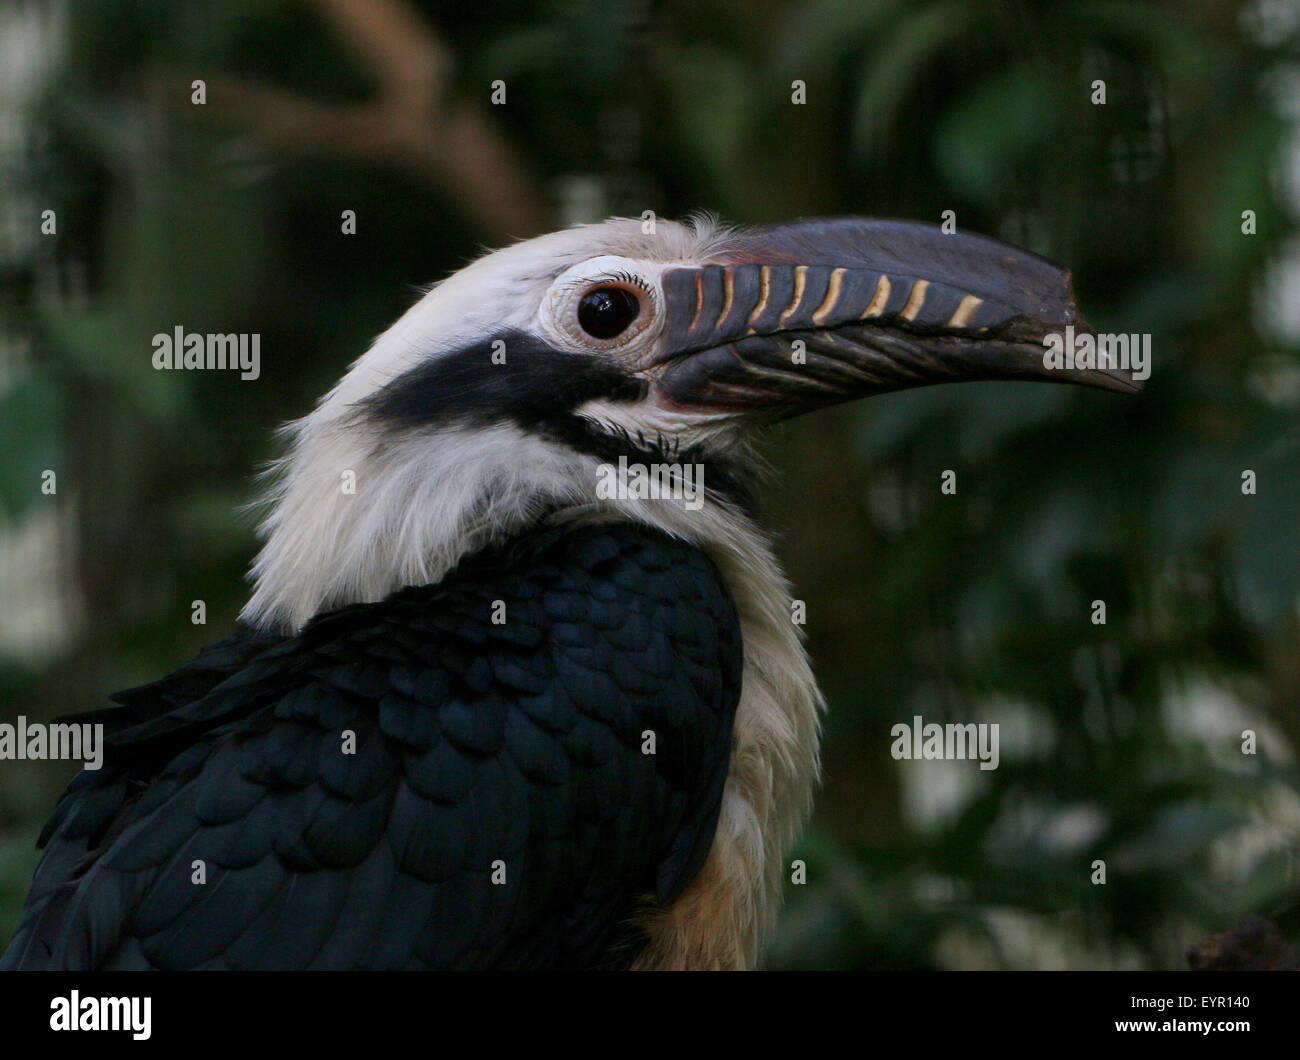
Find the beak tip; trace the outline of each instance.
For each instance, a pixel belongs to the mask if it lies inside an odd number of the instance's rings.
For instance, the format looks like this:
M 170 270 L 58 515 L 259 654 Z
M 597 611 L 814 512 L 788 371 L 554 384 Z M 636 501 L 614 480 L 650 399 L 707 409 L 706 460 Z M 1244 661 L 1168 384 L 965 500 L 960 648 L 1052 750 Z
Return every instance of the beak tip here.
M 1100 384 L 1102 388 L 1125 394 L 1141 394 L 1145 388 L 1145 381 L 1138 379 L 1127 373 L 1114 372 L 1116 373 L 1107 373 L 1108 382 Z
M 1131 371 L 1119 368 L 1076 368 L 1054 373 L 1060 381 L 1127 395 L 1141 394 L 1145 387 L 1145 380 L 1135 377 Z
M 1098 366 L 1087 368 L 1073 368 L 1059 373 L 1065 381 L 1122 394 L 1141 394 L 1145 388 L 1145 379 L 1138 378 L 1127 368 Z M 1068 309 L 1061 323 L 1044 330 L 1040 341 L 1046 341 L 1048 335 L 1058 336 L 1064 344 L 1068 337 L 1090 336 L 1095 339 L 1099 336 L 1098 331 L 1079 312 L 1071 294 Z

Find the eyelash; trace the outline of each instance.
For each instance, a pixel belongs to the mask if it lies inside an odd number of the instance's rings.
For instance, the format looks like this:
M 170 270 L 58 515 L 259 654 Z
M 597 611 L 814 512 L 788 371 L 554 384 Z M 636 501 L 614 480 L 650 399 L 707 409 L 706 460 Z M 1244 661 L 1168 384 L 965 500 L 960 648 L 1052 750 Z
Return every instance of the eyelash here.
M 621 271 L 611 275 L 610 279 L 619 281 L 638 288 L 649 295 L 650 287 L 642 278 L 630 273 Z
M 657 294 L 651 285 L 639 276 L 624 271 L 620 271 L 610 275 L 609 279 L 618 282 L 623 283 L 640 291 L 644 296 L 652 312 L 656 310 L 658 302 Z
M 632 274 L 621 271 L 604 275 L 582 277 L 568 281 L 565 286 L 567 290 L 586 290 L 608 284 L 625 284 L 649 293 L 649 285 L 642 279 Z
M 586 290 L 594 286 L 599 286 L 603 283 L 621 283 L 640 291 L 645 297 L 652 311 L 658 310 L 658 294 L 650 284 L 639 276 L 625 271 L 619 270 L 593 282 L 593 277 L 588 277 L 573 281 L 567 285 L 571 291 Z

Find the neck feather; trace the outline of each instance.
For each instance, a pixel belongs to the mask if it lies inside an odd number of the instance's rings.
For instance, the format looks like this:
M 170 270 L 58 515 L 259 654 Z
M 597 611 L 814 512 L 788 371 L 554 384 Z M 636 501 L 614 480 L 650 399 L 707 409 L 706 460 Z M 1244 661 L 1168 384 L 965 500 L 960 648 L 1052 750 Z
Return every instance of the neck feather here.
M 746 511 L 727 497 L 709 493 L 700 511 L 662 500 L 607 500 L 596 497 L 598 456 L 506 424 L 491 428 L 449 428 L 394 438 L 309 419 L 292 427 L 289 455 L 271 470 L 270 513 L 262 527 L 266 540 L 252 570 L 256 587 L 242 617 L 256 626 L 293 630 L 323 610 L 382 598 L 405 585 L 436 583 L 464 557 L 545 517 L 558 520 L 625 519 L 645 523 L 696 545 L 715 561 L 737 606 L 744 648 L 744 673 L 731 764 L 713 846 L 701 874 L 670 909 L 659 911 L 645 926 L 650 942 L 638 966 L 660 968 L 750 968 L 778 909 L 789 850 L 809 813 L 817 771 L 821 699 L 792 613 L 789 588 L 768 539 Z

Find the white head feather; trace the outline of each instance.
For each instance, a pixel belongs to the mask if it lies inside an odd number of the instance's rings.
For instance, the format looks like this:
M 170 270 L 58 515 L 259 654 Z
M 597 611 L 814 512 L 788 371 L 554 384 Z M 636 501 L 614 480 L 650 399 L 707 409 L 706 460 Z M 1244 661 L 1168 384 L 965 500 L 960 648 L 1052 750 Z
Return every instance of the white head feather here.
M 357 404 L 419 364 L 506 328 L 535 332 L 544 296 L 558 274 L 586 260 L 610 254 L 657 263 L 704 264 L 727 247 L 730 234 L 706 218 L 689 225 L 660 220 L 648 235 L 638 221 L 623 219 L 569 229 L 522 242 L 484 256 L 431 289 L 371 346 L 309 415 L 285 428 L 289 453 L 270 470 L 269 514 L 260 528 L 266 541 L 251 571 L 256 586 L 241 618 L 260 627 L 297 629 L 319 611 L 355 602 L 379 600 L 401 586 L 436 582 L 463 556 L 525 525 L 543 509 L 595 505 L 596 460 L 504 422 L 490 428 L 455 426 L 414 433 L 398 442 L 380 437 L 356 417 Z M 691 422 L 665 419 L 655 427 L 668 433 L 688 429 Z M 593 410 L 592 415 L 618 420 L 618 409 Z

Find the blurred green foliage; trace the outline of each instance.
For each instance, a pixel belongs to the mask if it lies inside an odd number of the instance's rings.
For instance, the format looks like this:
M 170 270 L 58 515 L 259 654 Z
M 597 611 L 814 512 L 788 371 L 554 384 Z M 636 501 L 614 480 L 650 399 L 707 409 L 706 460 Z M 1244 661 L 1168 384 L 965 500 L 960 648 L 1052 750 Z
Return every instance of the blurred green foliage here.
M 781 474 L 765 499 L 809 618 L 810 645 L 829 699 L 824 792 L 801 849 L 809 882 L 793 886 L 770 960 L 775 967 L 1182 967 L 1185 948 L 1249 910 L 1300 931 L 1296 870 L 1300 489 L 1296 340 L 1266 327 L 1270 298 L 1300 296 L 1268 280 L 1292 240 L 1298 198 L 1283 165 L 1297 134 L 1286 104 L 1300 58 L 1300 21 L 1279 3 L 1088 0 L 851 0 L 628 3 L 558 0 L 507 6 L 409 3 L 455 58 L 449 92 L 482 107 L 558 219 L 567 177 L 584 176 L 610 213 L 713 211 L 740 222 L 836 212 L 907 216 L 999 235 L 1070 264 L 1086 316 L 1102 330 L 1152 334 L 1155 372 L 1142 398 L 982 383 L 899 394 L 780 428 L 769 448 Z M 0 306 L 6 337 L 31 355 L 0 388 L 0 505 L 9 528 L 55 502 L 67 516 L 75 635 L 53 653 L 0 658 L 3 715 L 53 716 L 166 670 L 234 622 L 254 541 L 246 513 L 253 468 L 276 453 L 270 429 L 303 412 L 423 285 L 461 265 L 489 236 L 455 191 L 382 154 L 296 149 L 189 105 L 191 80 L 217 74 L 336 104 L 365 100 L 376 80 L 306 0 L 158 3 L 100 0 L 64 7 L 43 47 L 62 39 L 62 59 L 24 107 L 24 148 L 7 158 L 3 178 L 24 227 L 54 208 L 60 236 L 5 257 Z M 30 843 L 64 775 L 27 765 L 0 780 L 0 938 L 13 922 L 34 857 Z M 1006 750 L 996 772 L 938 770 L 889 758 L 889 726 L 912 718 L 1000 721 Z M 177 326 L 262 334 L 263 374 L 257 383 L 150 369 L 150 336 Z M 1260 756 L 1239 754 L 1243 727 L 1267 732 Z M 60 469 L 58 501 L 33 487 L 42 468 Z M 487 107 L 490 82 L 508 83 L 508 105 Z M 958 495 L 939 496 L 942 470 L 958 471 Z M 208 627 L 190 625 L 193 599 L 208 601 Z M 356 209 L 357 235 L 340 234 L 339 215 Z M 1258 495 L 1242 495 L 1242 470 L 1258 473 Z M 1258 235 L 1242 235 L 1242 210 L 1256 211 Z M 1107 884 L 1090 883 L 1094 859 L 1106 860 Z M 1092 624 L 1092 601 L 1107 602 L 1108 623 Z M 793 81 L 805 82 L 807 103 L 791 104 Z

